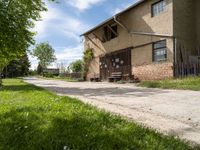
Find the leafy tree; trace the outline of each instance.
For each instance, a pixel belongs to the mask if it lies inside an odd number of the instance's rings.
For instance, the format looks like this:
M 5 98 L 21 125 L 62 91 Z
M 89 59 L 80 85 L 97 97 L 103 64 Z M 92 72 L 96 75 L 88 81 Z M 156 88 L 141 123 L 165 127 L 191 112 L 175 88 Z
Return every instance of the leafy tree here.
M 84 64 L 82 60 L 78 60 L 73 62 L 70 64 L 70 69 L 71 71 L 76 73 L 79 72 L 83 72 L 84 68 Z
M 33 49 L 33 56 L 37 57 L 38 61 L 39 59 L 39 64 L 44 68 L 45 68 L 56 60 L 55 54 L 54 56 L 55 51 L 49 43 L 46 42 L 44 43 L 37 44 L 35 49 Z
M 30 63 L 27 55 L 26 53 L 23 57 L 19 58 L 16 59 L 10 62 L 8 66 L 5 67 L 3 71 L 3 75 L 6 77 L 16 77 L 28 75 L 29 71 Z
M 40 19 L 40 12 L 42 11 L 46 11 L 45 4 L 42 0 L 0 0 L 0 75 L 3 70 L 4 67 L 12 60 L 20 56 L 23 56 L 30 45 L 34 44 L 33 36 L 36 34 L 31 30 L 34 26 L 34 21 L 36 21 Z M 0 85 L 1 83 L 1 78 L 0 80 Z

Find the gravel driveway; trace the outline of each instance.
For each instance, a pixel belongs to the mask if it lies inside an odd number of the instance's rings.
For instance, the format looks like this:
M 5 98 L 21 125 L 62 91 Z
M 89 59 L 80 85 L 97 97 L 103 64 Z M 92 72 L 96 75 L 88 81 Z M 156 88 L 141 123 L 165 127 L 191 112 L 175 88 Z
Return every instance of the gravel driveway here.
M 33 84 L 37 86 L 45 88 L 51 91 L 55 92 L 60 95 L 65 95 L 78 98 L 82 101 L 93 105 L 111 112 L 119 114 L 135 121 L 144 125 L 158 130 L 163 133 L 166 133 L 170 135 L 176 135 L 181 138 L 189 140 L 200 144 L 200 92 L 191 91 L 175 90 L 151 89 L 137 87 L 131 84 L 123 84 L 101 83 L 79 82 L 69 82 L 54 80 L 46 80 L 35 78 L 25 78 L 24 80 L 29 83 Z

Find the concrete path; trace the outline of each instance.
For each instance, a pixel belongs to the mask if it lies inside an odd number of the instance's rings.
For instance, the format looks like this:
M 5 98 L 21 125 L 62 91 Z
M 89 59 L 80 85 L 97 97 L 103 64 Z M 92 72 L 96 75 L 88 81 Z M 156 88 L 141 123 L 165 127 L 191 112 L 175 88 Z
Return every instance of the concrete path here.
M 144 125 L 155 129 L 163 133 L 171 135 L 176 135 L 181 138 L 189 140 L 200 144 L 200 92 L 190 91 L 174 90 L 152 89 L 143 88 L 137 87 L 131 84 L 123 84 L 101 83 L 79 82 L 81 83 L 73 82 L 67 82 L 55 80 L 46 80 L 34 78 L 25 78 L 25 81 L 34 85 L 45 88 L 51 91 L 55 92 L 60 95 L 65 95 L 74 97 L 78 98 L 82 101 L 114 113 L 119 114 L 135 121 Z

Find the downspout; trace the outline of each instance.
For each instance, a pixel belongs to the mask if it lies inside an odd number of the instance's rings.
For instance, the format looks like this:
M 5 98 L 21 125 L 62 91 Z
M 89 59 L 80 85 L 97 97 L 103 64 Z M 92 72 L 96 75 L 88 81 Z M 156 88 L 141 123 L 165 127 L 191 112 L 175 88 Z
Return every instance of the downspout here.
M 175 36 L 173 38 L 173 76 L 176 77 L 176 70 L 177 56 L 177 40 Z

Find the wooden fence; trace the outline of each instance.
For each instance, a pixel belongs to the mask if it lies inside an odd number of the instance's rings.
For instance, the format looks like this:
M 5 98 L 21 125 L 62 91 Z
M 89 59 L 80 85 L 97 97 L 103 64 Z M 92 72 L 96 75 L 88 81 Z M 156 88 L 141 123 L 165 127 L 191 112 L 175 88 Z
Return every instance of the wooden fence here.
M 70 78 L 77 79 L 83 78 L 83 73 L 63 73 L 59 75 L 62 77 Z
M 189 64 L 179 63 L 181 64 L 176 64 L 175 67 L 175 76 L 180 77 L 192 76 L 196 76 L 200 75 L 200 64 L 191 64 L 187 63 Z

